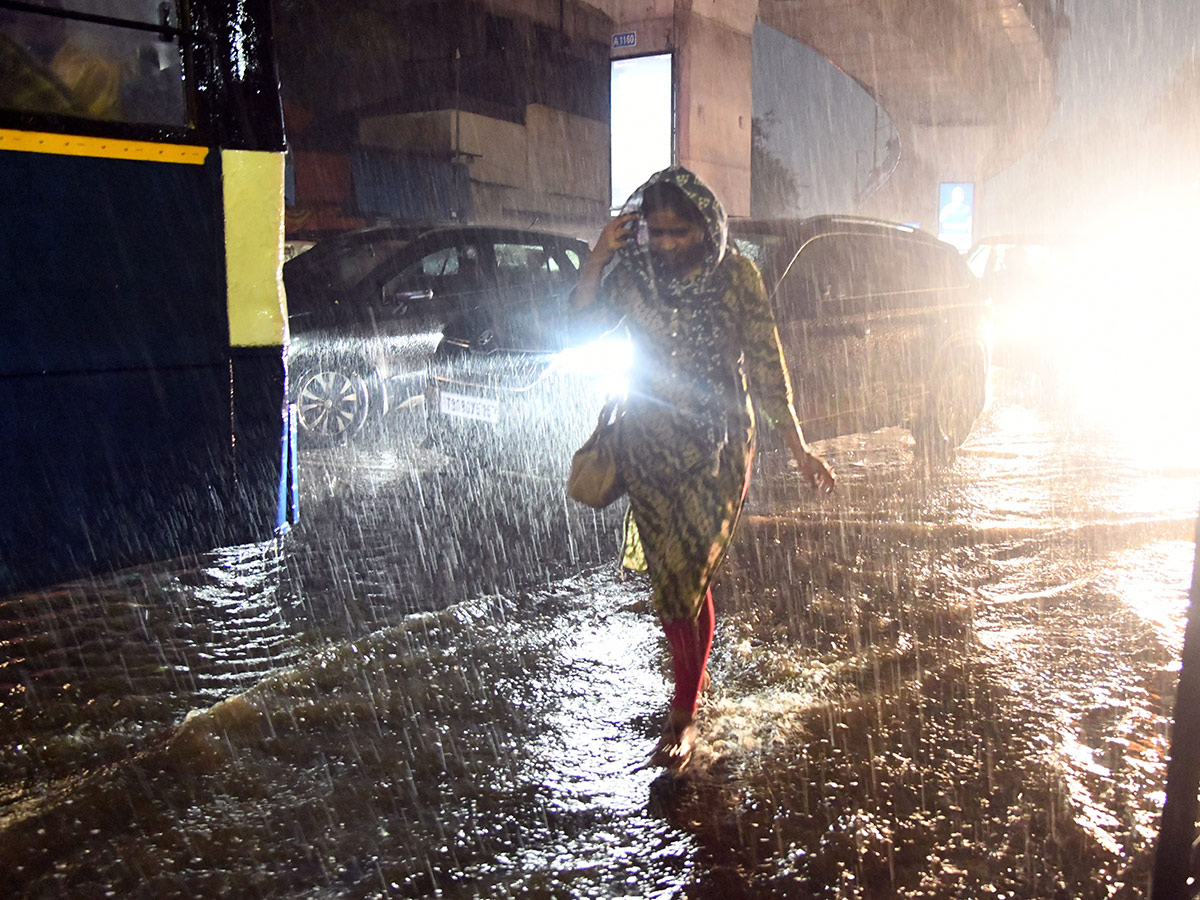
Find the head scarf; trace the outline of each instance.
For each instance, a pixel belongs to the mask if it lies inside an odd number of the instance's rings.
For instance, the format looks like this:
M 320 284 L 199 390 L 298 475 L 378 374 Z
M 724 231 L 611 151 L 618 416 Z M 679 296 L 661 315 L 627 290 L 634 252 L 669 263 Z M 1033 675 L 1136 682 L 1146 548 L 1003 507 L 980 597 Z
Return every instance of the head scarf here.
M 666 182 L 680 189 L 702 214 L 706 227 L 705 254 L 698 277 L 690 274 L 684 278 L 663 275 L 654 266 L 644 220 L 639 228 L 636 240 L 625 252 L 627 260 L 637 281 L 647 297 L 657 296 L 676 305 L 690 295 L 710 287 L 711 277 L 725 257 L 728 238 L 728 224 L 725 210 L 710 188 L 691 171 L 675 164 L 654 174 L 629 197 L 622 209 L 622 214 L 640 212 L 645 190 L 653 184 Z

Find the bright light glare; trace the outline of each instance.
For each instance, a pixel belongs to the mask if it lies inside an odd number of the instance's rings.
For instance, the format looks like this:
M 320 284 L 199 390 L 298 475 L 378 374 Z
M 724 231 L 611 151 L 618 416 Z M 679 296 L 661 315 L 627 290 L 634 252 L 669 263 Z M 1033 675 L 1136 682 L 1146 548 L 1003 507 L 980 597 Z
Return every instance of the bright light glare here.
M 633 347 L 628 337 L 618 337 L 606 336 L 595 341 L 561 351 L 554 357 L 553 370 L 566 375 L 586 378 L 595 382 L 601 395 L 623 397 L 627 392 L 628 375 L 633 364 Z
M 610 102 L 611 206 L 617 209 L 653 173 L 671 165 L 673 151 L 672 128 L 673 119 L 672 74 L 672 57 L 669 53 L 652 56 L 613 60 L 611 64 Z
M 1106 425 L 1134 445 L 1140 458 L 1196 463 L 1200 442 L 1200 314 L 1195 257 L 1200 241 L 1200 190 L 1194 185 L 1171 194 L 1132 194 L 1092 220 L 1104 224 L 1082 239 L 1071 277 L 1073 296 L 1059 299 L 1069 304 L 1057 343 L 1060 349 L 1060 387 L 1079 411 Z

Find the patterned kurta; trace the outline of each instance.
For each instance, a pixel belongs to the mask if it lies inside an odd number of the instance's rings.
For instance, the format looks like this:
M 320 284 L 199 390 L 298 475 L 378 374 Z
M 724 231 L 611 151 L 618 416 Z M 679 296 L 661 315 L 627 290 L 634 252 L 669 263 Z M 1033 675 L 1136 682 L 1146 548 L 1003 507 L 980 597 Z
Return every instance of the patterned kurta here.
M 729 547 L 745 496 L 754 439 L 753 397 L 762 413 L 789 428 L 796 420 L 773 313 L 758 270 L 750 260 L 725 250 L 724 218 L 722 213 L 712 247 L 719 260 L 666 290 L 650 281 L 634 259 L 618 259 L 604 281 L 599 299 L 624 320 L 634 344 L 634 370 L 621 421 L 621 471 L 628 489 L 630 508 L 652 584 L 652 605 L 666 621 L 696 617 L 710 582 Z

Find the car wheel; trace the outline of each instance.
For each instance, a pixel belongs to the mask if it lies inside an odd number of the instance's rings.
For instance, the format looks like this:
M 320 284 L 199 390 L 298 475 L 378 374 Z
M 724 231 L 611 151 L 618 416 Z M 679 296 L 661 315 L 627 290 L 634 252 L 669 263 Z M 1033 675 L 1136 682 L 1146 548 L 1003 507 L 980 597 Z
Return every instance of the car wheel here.
M 319 368 L 303 372 L 298 379 L 296 391 L 297 420 L 299 429 L 307 439 L 318 445 L 325 446 L 342 442 L 361 430 L 367 419 L 369 407 L 369 395 L 365 379 L 360 374 L 336 369 Z
M 924 413 L 914 425 L 913 430 L 920 451 L 933 461 L 945 461 L 966 441 L 984 405 L 986 397 L 986 361 L 980 352 L 966 349 L 951 352 L 938 368 L 936 377 L 929 388 Z

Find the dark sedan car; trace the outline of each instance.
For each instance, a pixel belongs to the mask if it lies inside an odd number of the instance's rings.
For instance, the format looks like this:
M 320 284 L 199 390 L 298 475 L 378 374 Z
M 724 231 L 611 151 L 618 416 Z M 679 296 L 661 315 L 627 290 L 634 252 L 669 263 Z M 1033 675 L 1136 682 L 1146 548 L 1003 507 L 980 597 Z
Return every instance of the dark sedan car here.
M 480 352 L 461 343 L 447 342 L 439 349 L 426 390 L 429 436 L 454 460 L 467 466 L 557 477 L 564 475 L 572 453 L 594 427 L 599 410 L 608 396 L 623 394 L 633 347 L 623 332 L 604 333 L 598 328 L 564 326 L 535 348 L 504 345 L 491 352 Z
M 989 362 L 989 308 L 979 295 L 977 282 L 954 247 L 905 226 L 848 217 L 824 216 L 802 220 L 734 220 L 731 224 L 731 245 L 758 263 L 773 304 L 806 435 L 814 440 L 901 424 L 912 428 L 923 452 L 941 458 L 964 442 L 985 402 Z M 475 460 L 485 452 L 496 466 L 561 475 L 573 448 L 585 439 L 607 392 L 619 391 L 632 360 L 630 346 L 618 331 L 605 335 L 585 331 L 575 334 L 557 333 L 541 348 L 504 347 L 484 353 L 463 343 L 443 345 L 428 386 L 427 408 L 435 436 Z
M 342 442 L 395 407 L 423 400 L 429 361 L 445 341 L 483 354 L 503 347 L 534 348 L 564 323 L 546 318 L 546 309 L 565 309 L 565 298 L 589 249 L 584 241 L 539 231 L 464 225 L 403 225 L 358 230 L 320 242 L 283 265 L 291 332 L 291 385 L 302 439 L 311 444 Z

